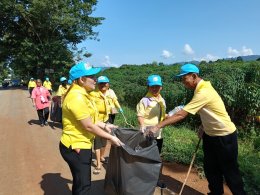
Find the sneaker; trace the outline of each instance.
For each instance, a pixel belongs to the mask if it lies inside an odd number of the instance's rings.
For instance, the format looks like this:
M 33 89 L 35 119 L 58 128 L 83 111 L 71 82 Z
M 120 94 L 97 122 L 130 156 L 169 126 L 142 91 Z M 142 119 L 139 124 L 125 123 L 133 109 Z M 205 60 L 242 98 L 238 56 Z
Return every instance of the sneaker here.
M 45 126 L 48 126 L 48 122 L 46 120 L 45 122 Z
M 39 125 L 42 127 L 45 125 L 43 124 Z
M 157 182 L 157 187 L 164 188 L 166 188 L 166 184 L 160 181 Z

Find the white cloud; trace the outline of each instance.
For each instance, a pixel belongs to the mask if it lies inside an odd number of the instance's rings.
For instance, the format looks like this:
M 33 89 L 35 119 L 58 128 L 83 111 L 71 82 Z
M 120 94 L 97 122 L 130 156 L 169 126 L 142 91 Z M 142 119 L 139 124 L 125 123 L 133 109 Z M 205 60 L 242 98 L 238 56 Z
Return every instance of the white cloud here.
M 215 56 L 211 54 L 207 54 L 206 56 L 201 58 L 200 60 L 203 61 L 208 61 L 206 62 L 211 61 L 215 61 L 219 59 L 219 57 L 217 56 Z
M 246 46 L 243 46 L 241 52 L 242 56 L 251 55 L 253 55 L 253 52 L 251 48 L 246 48 Z
M 183 51 L 185 55 L 193 55 L 195 52 L 194 51 L 189 44 L 185 44 L 184 46 L 184 50 Z
M 240 56 L 253 55 L 253 52 L 251 48 L 246 48 L 246 46 L 243 46 L 241 50 L 240 51 L 236 49 L 231 48 L 233 47 L 228 47 L 227 53 L 228 55 L 228 57 L 235 57 Z
M 118 65 L 113 63 L 110 61 L 110 57 L 109 56 L 105 56 L 105 61 L 101 64 L 104 65 L 106 67 L 118 67 Z
M 164 50 L 163 49 L 161 56 L 166 59 L 173 57 L 173 55 L 170 51 Z

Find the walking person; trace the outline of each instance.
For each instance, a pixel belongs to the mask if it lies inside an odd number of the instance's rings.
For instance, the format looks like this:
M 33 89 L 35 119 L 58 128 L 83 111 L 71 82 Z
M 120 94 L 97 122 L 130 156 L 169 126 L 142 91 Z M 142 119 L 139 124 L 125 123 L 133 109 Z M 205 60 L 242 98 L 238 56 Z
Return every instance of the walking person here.
M 208 185 L 211 195 L 220 195 L 224 193 L 223 186 L 223 176 L 227 184 L 231 191 L 234 195 L 244 195 L 246 194 L 243 188 L 243 182 L 240 173 L 237 159 L 238 153 L 237 132 L 235 126 L 227 112 L 224 104 L 221 98 L 209 81 L 204 81 L 199 75 L 199 68 L 193 64 L 186 64 L 181 67 L 180 74 L 176 75 L 181 78 L 183 83 L 186 88 L 194 90 L 194 95 L 191 101 L 181 110 L 175 113 L 175 114 L 161 122 L 151 129 L 153 133 L 168 125 L 177 123 L 188 116 L 188 114 L 195 115 L 197 112 L 200 116 L 203 128 L 200 129 L 199 136 L 203 138 L 204 168 L 205 174 L 208 181 Z
M 61 97 L 66 93 L 70 86 L 67 82 L 67 78 L 65 77 L 61 77 L 60 80 L 61 84 L 60 84 L 56 95 Z
M 97 107 L 98 113 L 98 120 L 108 124 L 109 121 L 109 111 L 110 109 L 107 97 L 105 95 L 107 91 L 109 88 L 107 84 L 110 80 L 105 76 L 99 76 L 97 80 L 97 89 L 89 94 L 93 97 Z M 95 174 L 99 174 L 101 170 L 101 163 L 105 164 L 109 163 L 108 162 L 107 158 L 105 158 L 105 151 L 107 143 L 107 140 L 101 137 L 97 136 L 95 136 L 94 144 L 94 148 L 96 157 L 96 166 L 93 172 Z
M 42 86 L 42 81 L 39 79 L 37 79 L 36 83 L 36 87 L 33 89 L 31 97 L 33 101 L 33 106 L 36 107 L 37 113 L 39 118 L 40 124 L 43 128 L 44 125 L 48 126 L 49 108 L 50 104 L 49 100 L 51 99 L 51 96 L 48 90 Z
M 45 80 L 43 83 L 43 88 L 44 86 L 47 90 L 48 88 L 48 90 L 52 96 L 52 84 L 47 76 Z
M 115 128 L 116 126 L 98 121 L 98 111 L 95 103 L 89 93 L 95 89 L 96 80 L 94 76 L 96 74 L 102 69 L 98 68 L 94 68 L 84 63 L 80 63 L 73 66 L 70 70 L 70 79 L 74 82 L 64 96 L 64 100 L 62 106 L 62 119 L 63 129 L 60 144 L 60 152 L 63 158 L 69 165 L 73 178 L 72 195 L 90 195 L 91 181 L 92 146 L 95 135 L 105 138 L 111 141 L 112 144 L 119 146 L 122 144 L 118 138 L 110 134 L 111 128 Z
M 109 117 L 108 122 L 112 124 L 114 124 L 115 117 L 118 112 L 123 113 L 123 110 L 118 101 L 118 99 L 113 89 L 110 88 L 110 83 L 109 79 L 105 76 L 103 78 L 105 82 L 105 86 L 107 89 L 104 93 L 104 94 L 108 101 L 110 109 L 109 110 Z
M 30 96 L 31 97 L 33 89 L 36 87 L 36 83 L 34 79 L 35 78 L 30 78 L 30 81 L 28 83 L 28 89 Z
M 150 75 L 147 79 L 147 87 L 148 91 L 146 95 L 140 101 L 137 105 L 136 110 L 137 108 L 137 113 L 138 121 L 140 128 L 140 129 L 143 133 L 147 128 L 157 125 L 160 122 L 164 120 L 166 116 L 166 104 L 164 99 L 163 98 L 160 93 L 162 89 L 162 80 L 160 76 L 158 75 Z M 162 130 L 161 128 L 154 136 L 156 139 L 157 144 L 160 155 L 161 153 L 163 143 Z M 157 185 L 160 187 L 165 187 L 165 184 L 163 183 L 158 179 Z

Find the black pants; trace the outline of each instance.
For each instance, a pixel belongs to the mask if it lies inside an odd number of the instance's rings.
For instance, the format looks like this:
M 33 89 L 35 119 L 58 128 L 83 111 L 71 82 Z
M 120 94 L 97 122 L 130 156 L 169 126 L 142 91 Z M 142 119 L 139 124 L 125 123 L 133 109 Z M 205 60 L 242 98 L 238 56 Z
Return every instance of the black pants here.
M 114 122 L 116 114 L 109 114 L 109 118 L 108 121 L 110 124 L 114 124 Z
M 160 154 L 161 154 L 162 147 L 163 145 L 163 138 L 159 139 L 156 139 L 158 149 Z
M 70 168 L 72 175 L 73 178 L 72 195 L 90 195 L 91 181 L 91 174 L 92 150 L 90 149 L 81 149 L 79 153 L 78 153 L 70 148 L 68 148 L 61 143 L 60 142 L 59 149 L 60 147 L 60 152 L 63 158 L 68 164 Z
M 37 109 L 37 113 L 39 118 L 40 123 L 43 124 L 48 120 L 49 114 L 49 107 L 46 107 L 46 108 L 38 110 Z
M 223 176 L 227 184 L 231 191 L 235 195 L 244 195 L 246 194 L 243 188 L 243 182 L 241 177 L 237 160 L 238 152 L 237 136 L 237 132 L 232 133 L 232 134 L 224 136 L 214 136 L 216 137 L 209 136 L 204 133 L 203 138 L 204 163 L 204 169 L 209 185 L 210 195 L 220 195 L 224 193 L 223 186 Z
M 29 90 L 30 98 L 32 93 L 32 92 L 34 88 L 35 87 L 30 87 Z

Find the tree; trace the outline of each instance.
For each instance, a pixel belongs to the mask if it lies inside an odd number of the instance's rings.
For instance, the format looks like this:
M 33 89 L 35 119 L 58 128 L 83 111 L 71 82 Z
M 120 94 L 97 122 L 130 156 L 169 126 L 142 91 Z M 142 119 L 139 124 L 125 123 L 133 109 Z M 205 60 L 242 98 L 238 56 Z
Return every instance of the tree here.
M 8 0 L 1 0 L 0 5 L 0 62 L 7 62 L 12 69 L 21 75 L 28 76 L 34 76 L 43 77 L 45 67 L 46 69 L 53 69 L 57 73 L 65 73 L 73 63 L 74 54 L 77 49 L 76 45 L 86 39 L 97 39 L 98 33 L 93 31 L 93 27 L 100 25 L 104 18 L 100 17 L 90 17 L 97 3 L 97 0 L 87 0 L 89 1 L 77 0 L 73 1 L 69 0 L 16 0 L 12 1 Z

